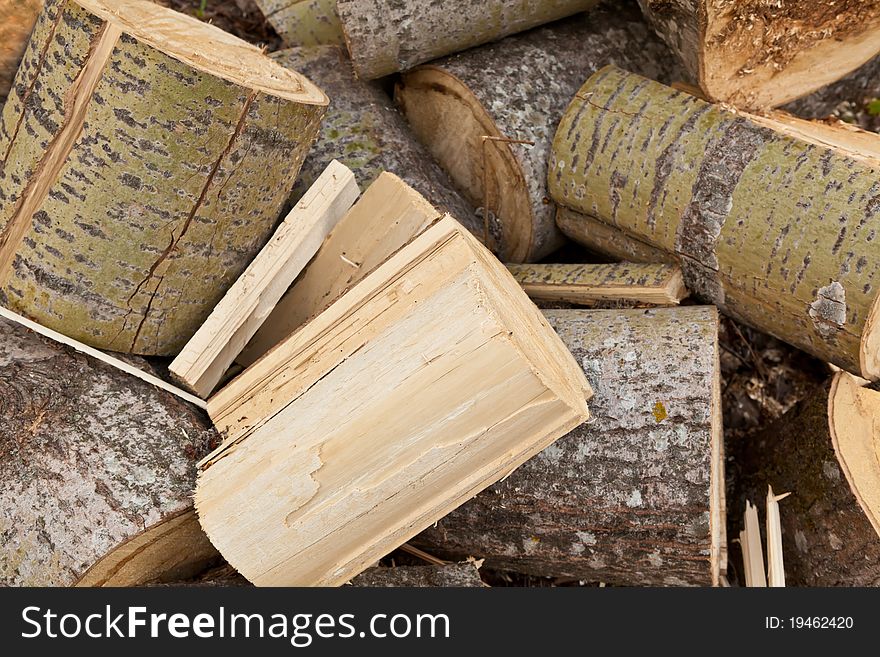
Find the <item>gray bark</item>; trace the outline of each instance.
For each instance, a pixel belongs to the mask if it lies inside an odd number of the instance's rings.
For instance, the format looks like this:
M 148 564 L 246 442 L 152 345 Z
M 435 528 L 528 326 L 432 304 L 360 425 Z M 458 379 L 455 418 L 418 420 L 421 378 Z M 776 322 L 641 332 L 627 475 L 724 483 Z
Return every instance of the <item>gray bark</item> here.
M 654 310 L 549 310 L 544 313 L 582 366 L 596 394 L 590 401 L 591 421 L 572 432 L 418 536 L 413 542 L 436 554 L 486 558 L 486 566 L 544 576 L 559 576 L 629 585 L 709 585 L 716 581 L 724 562 L 723 554 L 711 555 L 724 547 L 723 508 L 713 509 L 713 486 L 723 490 L 723 474 L 717 471 L 713 480 L 713 440 L 719 440 L 721 428 L 715 397 L 718 391 L 717 314 L 713 307 L 686 307 Z M 721 526 L 711 527 L 713 511 L 720 512 Z
M 67 586 L 77 583 L 90 568 L 131 541 L 162 529 L 163 524 L 191 511 L 196 462 L 209 451 L 216 436 L 205 414 L 158 388 L 0 319 L 0 584 L 16 586 Z M 196 572 L 217 554 L 199 531 L 194 542 L 164 556 L 164 565 L 142 573 L 147 579 L 180 578 Z
M 273 54 L 273 58 L 281 64 L 304 74 L 326 91 L 331 101 L 319 135 L 304 163 L 290 198 L 291 204 L 295 203 L 321 174 L 331 160 L 336 159 L 352 169 L 361 188 L 366 189 L 384 170 L 396 174 L 442 212 L 448 212 L 480 238 L 483 233 L 482 220 L 477 217 L 474 209 L 455 189 L 448 177 L 427 151 L 415 138 L 403 118 L 378 84 L 357 79 L 343 48 L 329 45 L 289 49 Z
M 381 567 L 370 568 L 351 580 L 350 586 L 358 587 L 484 587 L 478 571 L 473 563 L 461 563 L 442 566 L 431 565 L 415 566 Z

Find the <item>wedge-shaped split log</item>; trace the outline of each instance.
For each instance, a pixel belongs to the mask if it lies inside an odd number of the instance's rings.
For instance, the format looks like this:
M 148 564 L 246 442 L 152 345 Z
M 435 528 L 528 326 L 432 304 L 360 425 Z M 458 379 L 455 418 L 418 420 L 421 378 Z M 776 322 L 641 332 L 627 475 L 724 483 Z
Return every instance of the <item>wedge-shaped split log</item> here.
M 795 586 L 880 586 L 880 393 L 871 387 L 862 387 L 859 380 L 844 371 L 839 373 L 765 430 L 740 445 L 734 456 L 739 473 L 736 479 L 739 498 L 762 499 L 770 485 L 776 491 L 791 493 L 779 504 L 786 583 Z
M 726 543 L 723 444 L 717 339 L 718 319 L 716 308 L 694 306 L 643 310 L 545 310 L 545 314 L 594 386 L 590 420 L 415 538 L 414 543 L 437 555 L 485 557 L 487 567 L 527 573 L 631 585 L 716 585 L 726 568 Z
M 613 61 L 652 78 L 670 81 L 677 71 L 665 45 L 647 28 L 637 10 L 599 8 L 569 20 L 519 35 L 426 65 L 404 75 L 395 95 L 415 134 L 424 143 L 471 204 L 480 209 L 488 224 L 483 241 L 506 262 L 517 263 L 538 261 L 564 243 L 554 221 L 555 210 L 547 191 L 547 164 L 554 131 L 567 105 L 588 74 Z
M 272 350 L 209 400 L 209 414 L 226 437 L 224 444 L 204 461 L 195 496 L 200 522 L 214 544 L 236 569 L 257 585 L 340 585 L 587 419 L 590 387 L 571 354 L 507 271 L 465 228 L 447 216 L 405 245 L 323 312 Z
M 561 301 L 584 305 L 590 305 L 605 301 L 628 301 L 648 305 L 677 305 L 687 294 L 680 268 L 675 265 L 624 263 L 603 264 L 510 264 L 508 269 L 530 298 L 549 301 Z
M 880 284 L 880 180 L 880 137 L 854 128 L 803 121 L 783 114 L 754 115 L 737 112 L 609 66 L 593 75 L 575 96 L 559 126 L 553 146 L 549 185 L 555 201 L 675 257 L 681 264 L 686 285 L 696 297 L 715 304 L 735 318 L 847 370 L 873 380 L 880 375 L 880 334 L 877 319 Z M 590 230 L 571 230 L 571 220 L 566 229 L 575 240 Z
M 237 359 L 238 364 L 248 366 L 305 323 L 323 310 L 400 248 L 422 232 L 442 215 L 423 197 L 394 174 L 383 172 L 365 192 L 362 197 L 338 223 L 306 269 L 280 301 Z
M 212 392 L 230 366 L 293 282 L 319 249 L 327 236 L 356 200 L 360 192 L 352 172 L 338 161 L 333 161 L 293 209 L 268 243 L 214 309 L 209 317 L 170 365 L 170 373 L 186 387 L 205 399 Z
M 477 3 L 470 0 L 392 0 L 338 0 L 336 4 L 346 42 L 359 77 L 366 79 L 379 78 L 443 56 L 458 52 L 583 11 L 597 4 L 598 0 L 483 0 Z
M 709 98 L 751 108 L 773 107 L 807 94 L 846 75 L 880 52 L 880 3 L 876 0 L 838 0 L 834 3 L 797 0 L 736 0 L 638 0 L 657 31 L 670 45 Z
M 198 524 L 191 505 L 198 461 L 218 440 L 205 414 L 161 389 L 0 318 L 0 586 L 130 585 L 191 577 L 219 557 Z
M 172 355 L 181 349 L 270 236 L 329 101 L 323 92 L 302 76 L 271 61 L 258 48 L 198 20 L 142 0 L 56 0 L 47 4 L 37 23 L 0 122 L 0 303 L 50 328 L 95 347 L 132 353 Z

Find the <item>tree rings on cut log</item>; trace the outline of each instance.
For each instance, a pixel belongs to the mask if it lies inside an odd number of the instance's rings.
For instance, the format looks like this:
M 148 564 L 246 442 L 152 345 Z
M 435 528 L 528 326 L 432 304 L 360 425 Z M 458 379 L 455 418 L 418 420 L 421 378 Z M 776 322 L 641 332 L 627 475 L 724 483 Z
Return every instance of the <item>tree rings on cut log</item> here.
M 323 92 L 304 77 L 273 62 L 257 48 L 200 21 L 144 1 L 60 0 L 48 3 L 38 21 L 0 123 L 0 302 L 33 320 L 92 346 L 125 352 L 170 355 L 182 347 L 270 235 L 329 101 Z
M 796 586 L 880 586 L 880 425 L 880 393 L 871 387 L 862 387 L 856 378 L 845 372 L 838 373 L 764 431 L 741 444 L 734 460 L 739 471 L 737 503 L 763 498 L 769 484 L 778 493 L 792 493 L 785 500 L 781 516 L 786 582 Z
M 553 144 L 549 187 L 553 200 L 679 259 L 688 289 L 735 318 L 844 369 L 870 379 L 880 378 L 880 336 L 877 317 L 880 294 L 880 181 L 880 137 L 851 127 L 803 121 L 777 113 L 758 115 L 733 111 L 611 66 L 593 75 L 574 97 L 561 122 Z M 569 225 L 567 232 L 577 240 L 580 232 Z
M 164 391 L 94 359 L 75 352 L 12 323 L 0 319 L 0 586 L 134 585 L 150 581 L 190 577 L 218 556 L 201 530 L 191 508 L 197 461 L 212 448 L 217 438 L 205 414 Z
M 649 31 L 637 10 L 599 8 L 583 15 L 431 63 L 404 74 L 395 96 L 415 133 L 450 176 L 467 200 L 492 221 L 500 222 L 500 237 L 483 230 L 486 244 L 506 262 L 536 262 L 560 246 L 565 241 L 554 220 L 555 210 L 547 190 L 547 165 L 553 134 L 562 114 L 587 75 L 613 60 L 653 78 L 669 80 L 676 72 L 666 46 Z

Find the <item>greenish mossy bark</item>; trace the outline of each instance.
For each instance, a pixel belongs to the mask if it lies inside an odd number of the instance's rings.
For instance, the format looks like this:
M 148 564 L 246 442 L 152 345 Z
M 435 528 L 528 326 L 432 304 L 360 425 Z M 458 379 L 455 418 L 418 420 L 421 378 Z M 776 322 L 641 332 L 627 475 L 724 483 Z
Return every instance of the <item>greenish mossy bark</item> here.
M 269 236 L 319 126 L 324 106 L 291 101 L 237 84 L 194 68 L 122 32 L 102 62 L 98 60 L 110 32 L 107 24 L 72 0 L 52 0 L 39 19 L 0 122 L 0 302 L 45 325 L 92 346 L 124 352 L 169 355 L 178 352 Z M 92 91 L 79 83 L 85 72 L 100 74 Z M 78 108 L 84 111 L 81 126 L 74 119 Z M 67 154 L 58 146 L 72 140 Z M 43 184 L 49 186 L 44 194 L 35 192 Z
M 467 0 L 447 0 L 443 3 L 432 0 L 339 0 L 336 5 L 347 43 L 359 78 L 373 79 L 411 68 L 422 63 L 492 41 L 586 10 L 597 4 L 597 0 L 484 0 L 478 3 Z
M 500 222 L 500 242 L 491 246 L 507 262 L 536 262 L 562 245 L 564 238 L 555 224 L 555 209 L 547 190 L 547 167 L 553 135 L 563 112 L 587 75 L 612 61 L 650 77 L 670 81 L 678 77 L 678 69 L 666 46 L 650 32 L 635 7 L 600 7 L 588 13 L 428 64 L 405 74 L 395 96 L 418 138 L 425 143 L 468 200 L 479 209 L 487 204 L 489 216 Z M 501 140 L 482 143 L 486 134 Z M 502 140 L 523 140 L 526 144 L 507 143 Z
M 344 45 L 344 39 L 340 22 L 336 10 L 336 0 L 254 0 L 268 21 L 288 46 L 310 46 L 335 44 Z
M 877 226 L 880 215 L 880 181 L 876 164 L 818 144 L 808 143 L 759 124 L 741 115 L 612 66 L 593 75 L 576 95 L 561 122 L 554 141 L 548 183 L 555 202 L 597 219 L 680 260 L 688 288 L 699 298 L 715 304 L 732 317 L 868 379 L 877 376 L 876 354 L 871 353 L 867 323 L 879 290 L 880 244 Z
M 76 583 L 91 567 L 146 532 L 161 531 L 163 524 L 191 510 L 197 462 L 218 439 L 205 414 L 164 391 L 13 324 L 0 319 L 0 586 L 68 586 Z M 217 555 L 206 538 L 186 546 L 181 543 L 175 557 L 166 561 L 169 573 L 151 572 L 150 577 L 187 577 Z
M 596 395 L 590 400 L 591 420 L 570 433 L 411 541 L 432 553 L 485 558 L 487 567 L 547 576 L 569 577 L 627 585 L 708 585 L 716 583 L 724 562 L 724 513 L 719 491 L 723 489 L 723 473 L 712 468 L 720 458 L 720 414 L 716 396 L 718 392 L 717 311 L 709 306 L 647 310 L 547 310 L 544 314 L 584 369 Z M 722 526 L 712 527 L 713 512 Z

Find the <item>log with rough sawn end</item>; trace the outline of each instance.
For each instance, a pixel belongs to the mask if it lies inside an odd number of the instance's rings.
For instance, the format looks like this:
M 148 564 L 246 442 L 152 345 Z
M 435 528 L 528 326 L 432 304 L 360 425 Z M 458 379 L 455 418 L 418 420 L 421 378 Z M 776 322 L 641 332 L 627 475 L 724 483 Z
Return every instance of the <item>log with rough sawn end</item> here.
M 393 254 L 316 317 L 288 337 L 209 400 L 209 415 L 227 440 L 202 462 L 195 499 L 201 525 L 225 558 L 254 584 L 341 585 L 588 418 L 590 388 L 578 363 L 504 267 L 469 232 L 447 215 Z
M 673 80 L 678 70 L 665 45 L 647 28 L 637 10 L 599 8 L 582 15 L 431 63 L 404 75 L 395 95 L 414 132 L 450 176 L 467 200 L 492 220 L 500 222 L 500 236 L 490 235 L 489 247 L 506 262 L 535 262 L 559 247 L 565 240 L 555 224 L 555 208 L 547 191 L 547 165 L 554 131 L 568 103 L 590 73 L 612 61 L 656 79 Z
M 643 10 L 658 32 L 671 46 L 709 99 L 728 102 L 742 108 L 763 108 L 774 107 L 806 94 L 836 80 L 862 65 L 880 51 L 880 0 L 838 0 L 831 2 L 790 0 L 639 0 Z
M 56 0 L 47 4 L 37 23 L 0 122 L 0 303 L 70 337 L 95 347 L 133 353 L 173 355 L 185 344 L 271 233 L 328 103 L 325 94 L 302 76 L 273 63 L 259 49 L 198 20 L 141 0 Z
M 732 455 L 736 473 L 736 504 L 741 508 L 747 500 L 762 500 L 769 484 L 777 493 L 791 493 L 781 504 L 781 521 L 786 582 L 795 586 L 880 586 L 880 416 L 880 392 L 860 386 L 854 376 L 840 372 L 759 434 L 739 443 Z
M 318 46 L 290 49 L 271 54 L 275 61 L 307 76 L 322 88 L 333 99 L 323 120 L 320 134 L 306 158 L 291 195 L 291 201 L 295 203 L 318 177 L 330 161 L 336 159 L 352 169 L 362 189 L 369 187 L 385 171 L 395 174 L 421 194 L 442 213 L 448 212 L 479 238 L 483 239 L 484 221 L 477 216 L 473 206 L 464 199 L 424 146 L 417 140 L 404 119 L 378 83 L 356 79 L 344 49 L 336 46 Z M 499 232 L 498 221 L 493 221 L 489 231 L 497 239 Z
M 469 0 L 393 0 L 338 0 L 337 7 L 347 45 L 359 77 L 366 79 L 379 78 L 443 56 L 458 52 L 589 9 L 599 0 L 484 0 L 480 3 Z
M 510 264 L 508 269 L 530 298 L 551 301 L 561 301 L 584 305 L 589 305 L 604 301 L 629 301 L 650 305 L 676 305 L 688 295 L 678 265 L 623 263 L 601 264 Z
M 726 567 L 726 543 L 723 446 L 717 340 L 718 316 L 715 307 L 689 306 L 643 310 L 546 310 L 545 315 L 584 370 L 594 389 L 590 422 L 580 426 L 411 541 L 436 555 L 485 558 L 487 567 L 545 576 L 568 577 L 626 585 L 717 585 Z
M 254 0 L 266 18 L 287 46 L 307 46 L 337 44 L 344 45 L 344 39 L 340 22 L 336 10 L 336 0 Z
M 166 392 L 0 318 L 0 558 L 0 584 L 12 586 L 135 585 L 149 581 L 187 578 L 201 570 L 218 555 L 199 527 L 191 506 L 196 464 L 219 440 L 205 414 Z
M 753 115 L 732 111 L 611 66 L 593 75 L 577 93 L 561 122 L 553 144 L 549 183 L 553 200 L 672 255 L 680 261 L 687 287 L 696 297 L 715 304 L 732 317 L 870 380 L 880 376 L 880 332 L 876 328 L 880 288 L 880 136 L 851 128 L 799 121 L 783 114 Z

